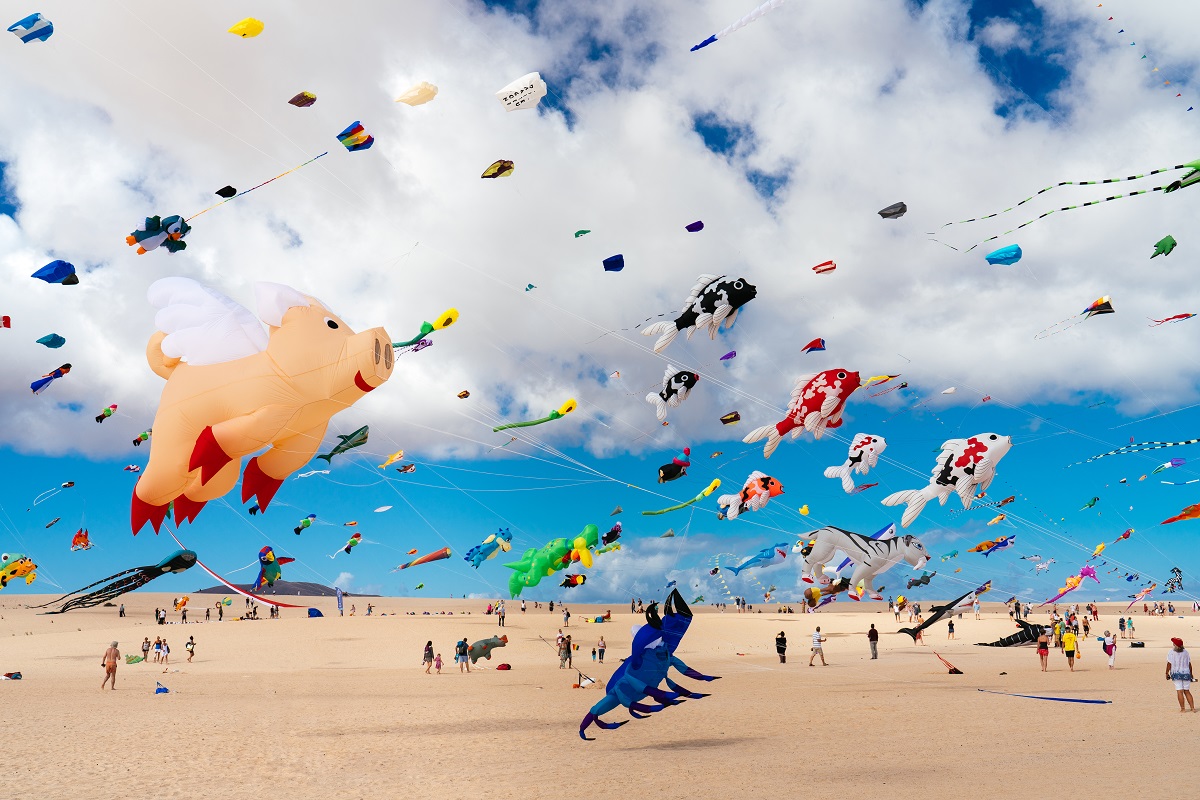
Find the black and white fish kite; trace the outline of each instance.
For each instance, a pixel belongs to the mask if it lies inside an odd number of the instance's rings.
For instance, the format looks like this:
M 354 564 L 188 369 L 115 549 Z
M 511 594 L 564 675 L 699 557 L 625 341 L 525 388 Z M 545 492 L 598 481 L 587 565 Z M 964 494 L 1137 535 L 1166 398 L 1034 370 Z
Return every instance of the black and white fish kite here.
M 678 407 L 686 397 L 699 379 L 699 374 L 684 370 L 678 370 L 669 364 L 663 376 L 662 389 L 659 393 L 651 392 L 647 394 L 646 401 L 654 405 L 658 420 L 665 420 L 668 407 Z
M 660 335 L 654 346 L 654 352 L 660 352 L 671 343 L 680 331 L 686 331 L 689 339 L 696 331 L 707 327 L 713 340 L 724 321 L 727 329 L 732 326 L 741 307 L 756 297 L 756 287 L 743 278 L 731 279 L 727 276 L 704 274 L 699 276 L 678 317 L 673 321 L 662 321 L 649 326 L 641 332 L 647 336 Z

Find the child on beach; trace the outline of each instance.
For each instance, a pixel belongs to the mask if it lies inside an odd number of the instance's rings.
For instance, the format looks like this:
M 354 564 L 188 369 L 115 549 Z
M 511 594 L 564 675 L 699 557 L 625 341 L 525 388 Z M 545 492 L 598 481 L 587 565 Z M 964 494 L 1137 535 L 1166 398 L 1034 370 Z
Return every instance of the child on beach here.
M 443 663 L 441 654 L 440 653 L 435 656 L 433 663 L 436 673 L 440 675 Z
M 597 657 L 597 651 L 595 647 L 593 647 L 591 652 L 592 660 L 594 663 L 596 661 Z

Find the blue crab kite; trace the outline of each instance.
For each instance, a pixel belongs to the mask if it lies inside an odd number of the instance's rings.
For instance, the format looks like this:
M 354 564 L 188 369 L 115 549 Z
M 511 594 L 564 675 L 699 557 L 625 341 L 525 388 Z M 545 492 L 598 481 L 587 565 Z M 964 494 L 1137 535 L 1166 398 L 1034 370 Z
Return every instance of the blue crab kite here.
M 646 612 L 647 623 L 635 632 L 630 656 L 614 672 L 606 691 L 606 696 L 593 706 L 581 721 L 578 735 L 586 741 L 591 741 L 584 733 L 592 723 L 605 730 L 614 730 L 629 721 L 606 723 L 599 716 L 624 705 L 635 719 L 645 718 L 640 714 L 650 714 L 681 702 L 681 698 L 699 699 L 709 695 L 691 691 L 668 678 L 668 670 L 672 667 L 688 678 L 710 682 L 721 677 L 704 675 L 691 668 L 673 654 L 690 625 L 693 614 L 677 590 L 673 590 L 664 603 L 665 616 L 659 616 L 656 602 Z M 657 700 L 659 705 L 647 705 L 639 701 L 647 697 Z M 671 691 L 665 691 L 657 688 L 664 680 Z

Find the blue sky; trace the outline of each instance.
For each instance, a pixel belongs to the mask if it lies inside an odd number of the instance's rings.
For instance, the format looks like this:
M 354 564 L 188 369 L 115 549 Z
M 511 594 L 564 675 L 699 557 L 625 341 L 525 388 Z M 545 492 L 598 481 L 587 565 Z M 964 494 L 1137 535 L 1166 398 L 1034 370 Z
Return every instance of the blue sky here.
M 154 323 L 144 286 L 167 273 L 194 277 L 249 305 L 250 280 L 286 281 L 329 300 L 354 325 L 385 324 L 397 336 L 451 304 L 464 316 L 427 351 L 402 358 L 388 386 L 332 420 L 330 435 L 371 425 L 368 446 L 334 459 L 330 474 L 287 481 L 265 516 L 250 517 L 233 491 L 179 533 L 211 568 L 245 581 L 263 544 L 298 559 L 284 576 L 386 594 L 505 594 L 506 561 L 553 538 L 622 521 L 624 550 L 598 559 L 587 586 L 567 592 L 551 577 L 526 597 L 601 601 L 653 595 L 672 579 L 715 601 L 724 591 L 707 573 L 715 553 L 743 557 L 827 523 L 870 534 L 900 516 L 878 502 L 890 492 L 925 485 L 941 442 L 990 430 L 1015 439 L 989 497 L 1017 496 L 1001 525 L 988 508 L 929 507 L 910 529 L 936 554 L 960 550 L 915 597 L 955 596 L 992 578 L 994 599 L 1048 597 L 1094 548 L 1131 528 L 1085 597 L 1118 599 L 1136 590 L 1124 571 L 1164 582 L 1173 566 L 1195 574 L 1192 522 L 1157 524 L 1199 498 L 1194 487 L 1161 484 L 1196 478 L 1191 447 L 1116 457 L 1068 469 L 1067 465 L 1134 440 L 1177 440 L 1196 436 L 1198 374 L 1171 354 L 1194 351 L 1193 321 L 1150 329 L 1143 318 L 1200 309 L 1186 271 L 1191 199 L 1184 193 L 1049 220 L 1021 237 L 1028 256 L 1018 267 L 993 269 L 927 240 L 925 233 L 947 219 L 1001 207 L 1060 176 L 1099 177 L 1183 161 L 1193 132 L 1165 113 L 1144 66 L 1115 45 L 1100 22 L 1031 2 L 886 2 L 864 23 L 859 10 L 790 5 L 695 55 L 686 47 L 751 8 L 722 0 L 697 7 L 496 2 L 458 5 L 378 27 L 400 38 L 332 43 L 327 63 L 303 59 L 304 21 L 275 24 L 258 41 L 228 41 L 214 18 L 183 58 L 168 48 L 78 50 L 88 19 L 56 6 L 60 35 L 45 46 L 3 42 L 0 66 L 22 76 L 0 100 L 21 112 L 0 135 L 0 200 L 4 309 L 18 320 L 0 366 L 12 390 L 0 395 L 8 429 L 0 432 L 0 543 L 39 562 L 39 582 L 7 593 L 66 591 L 130 567 L 156 562 L 176 547 L 166 534 L 129 536 L 130 464 L 145 465 L 148 449 L 128 442 L 151 424 L 160 385 L 140 356 Z M 857 392 L 837 437 L 785 443 L 768 462 L 740 436 L 779 417 L 796 374 L 835 367 L 902 375 L 912 388 L 874 399 Z M 378 137 L 374 151 L 331 158 L 201 219 L 184 254 L 131 256 L 122 238 L 140 216 L 206 206 L 216 185 L 249 186 L 318 152 L 355 116 Z M 746 274 L 760 289 L 736 326 L 711 342 L 702 334 L 655 357 L 629 327 L 678 307 L 699 272 Z M 745 520 L 717 521 L 715 497 L 663 517 L 638 514 L 690 498 L 715 477 L 732 492 L 757 468 L 778 477 L 787 493 Z M 884 435 L 890 444 L 867 492 L 849 497 L 821 472 L 846 458 L 846 441 L 858 431 Z M 701 385 L 662 428 L 643 399 L 669 363 L 701 372 Z M 536 114 L 501 114 L 491 92 L 529 70 L 539 69 L 551 88 Z M 792 601 L 803 588 L 793 563 L 727 580 L 731 590 L 755 597 L 764 582 Z M 1119 310 L 1036 344 L 1032 333 L 1111 291 Z M 56 256 L 88 268 L 80 288 L 31 285 L 28 274 Z M 515 551 L 471 570 L 461 555 L 499 527 L 512 528 Z M 579 412 L 508 441 L 492 424 L 543 415 L 574 394 Z M 1174 64 L 1188 45 L 1149 15 L 1131 21 Z M 444 87 L 435 103 L 400 109 L 391 96 L 425 78 Z M 687 444 L 694 463 L 686 478 L 660 487 L 654 473 Z M 77 369 L 39 398 L 28 396 L 28 381 L 67 360 Z M 986 538 L 1016 533 L 1018 546 L 985 559 L 965 550 Z M 152 589 L 179 593 L 212 583 L 199 573 L 161 578 Z M 512 179 L 478 182 L 478 172 L 497 156 L 517 161 Z M 391 566 L 448 545 L 454 558 L 399 573 Z M 181 108 L 158 76 L 176 66 L 193 102 Z M 321 97 L 303 112 L 275 101 L 302 83 Z M 1145 264 L 1151 244 L 1173 228 L 1181 253 Z M 404 475 L 374 466 L 402 447 L 418 470 Z M 904 220 L 881 222 L 874 211 L 903 198 L 912 210 Z M 32 340 L 53 330 L 67 336 L 67 347 L 50 353 Z M 627 255 L 625 273 L 601 273 L 597 264 L 617 251 Z M 1035 577 L 1021 555 L 1057 559 L 1051 572 Z M 72 554 L 70 536 L 87 526 L 96 547 Z M 896 593 L 911 573 L 900 566 L 877 582 Z M 808 267 L 831 257 L 841 266 L 815 280 Z M 827 353 L 798 352 L 814 335 L 828 338 Z M 67 480 L 76 484 L 32 508 L 33 498 Z M 1171 456 L 1190 463 L 1139 481 Z M 98 426 L 93 415 L 113 401 L 122 412 Z M 355 530 L 365 543 L 329 559 Z M 718 416 L 737 408 L 744 422 L 725 428 Z M 310 512 L 318 521 L 297 537 L 291 529 Z M 700 235 L 681 231 L 695 218 L 707 222 Z

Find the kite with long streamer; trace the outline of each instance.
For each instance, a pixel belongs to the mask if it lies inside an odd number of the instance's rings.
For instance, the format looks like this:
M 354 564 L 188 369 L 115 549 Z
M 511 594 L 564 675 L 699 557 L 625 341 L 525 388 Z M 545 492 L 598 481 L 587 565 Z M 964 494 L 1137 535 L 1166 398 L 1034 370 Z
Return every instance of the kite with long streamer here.
M 538 425 L 555 420 L 560 419 L 573 411 L 577 408 L 577 401 L 572 397 L 562 404 L 557 410 L 553 410 L 545 417 L 519 422 L 503 424 L 492 429 L 495 432 L 515 428 L 520 428 Z
M 781 6 L 787 0 L 768 0 L 748 14 L 740 18 L 729 26 L 710 36 L 698 44 L 689 49 L 693 52 L 699 50 L 754 22 L 763 16 Z
M 442 549 L 419 557 L 409 562 L 397 566 L 390 572 L 395 572 L 419 565 L 450 558 L 451 554 L 451 548 L 447 547 Z
M 1177 180 L 1165 185 L 1106 197 L 1081 203 L 1052 209 L 1007 231 L 987 238 L 961 252 L 970 252 L 981 245 L 1001 238 L 1024 228 L 1057 212 L 1063 212 L 1119 199 L 1127 198 L 1159 192 L 1168 193 L 1193 185 L 1200 181 L 1200 159 L 1169 167 L 1155 169 L 1145 173 L 1125 177 L 1083 181 L 1063 181 L 1040 190 L 1012 206 L 984 216 L 945 223 L 938 230 L 954 225 L 972 223 L 994 218 L 1020 207 L 1045 193 L 1062 186 L 1085 186 L 1106 184 L 1138 180 L 1155 175 L 1185 169 L 1191 170 Z M 927 235 L 936 236 L 936 231 Z
M 709 485 L 693 498 L 684 502 L 663 509 L 651 511 L 642 511 L 641 514 L 647 516 L 660 515 L 682 509 L 695 503 L 706 497 L 710 496 L 721 484 L 720 479 L 714 479 Z

